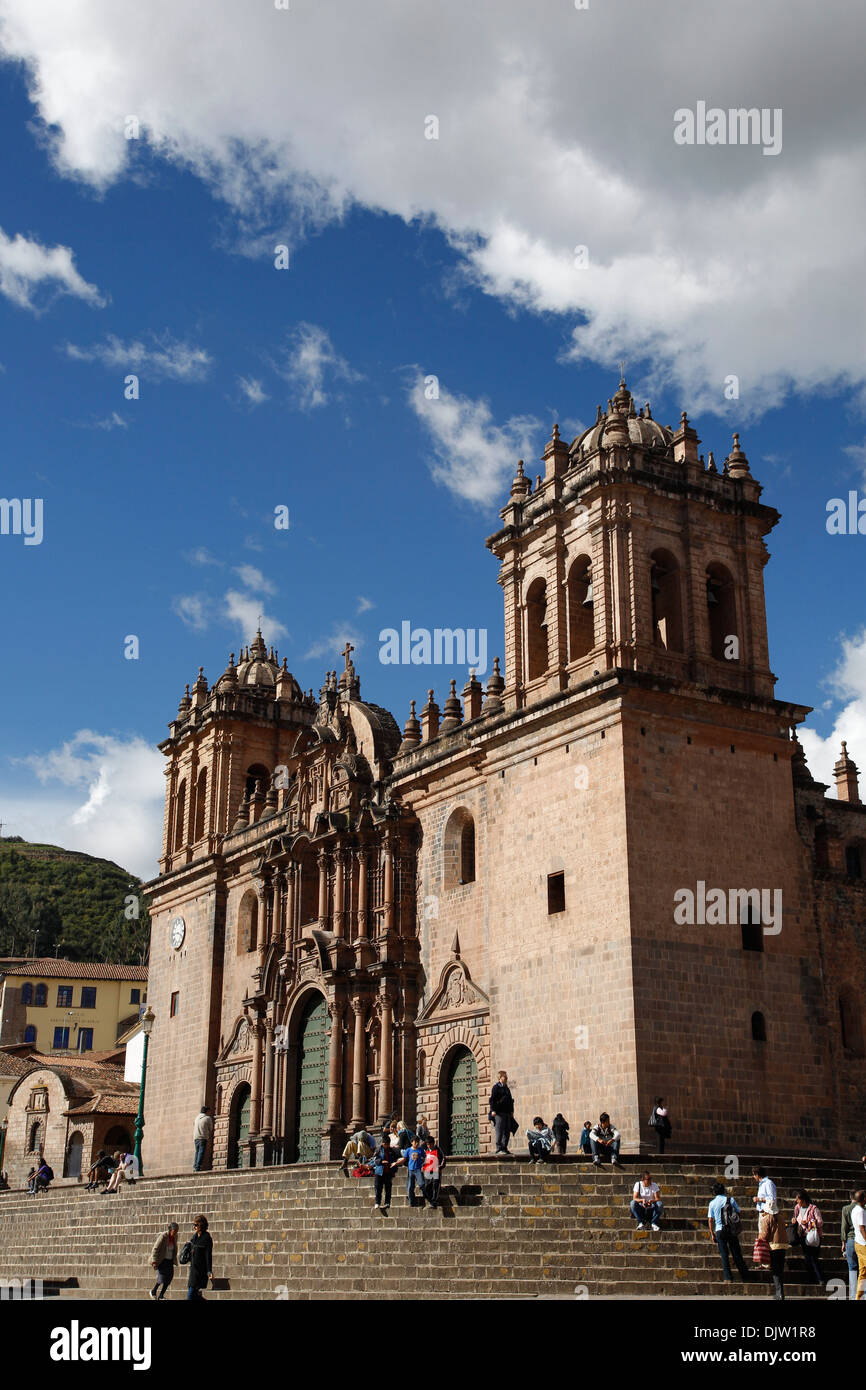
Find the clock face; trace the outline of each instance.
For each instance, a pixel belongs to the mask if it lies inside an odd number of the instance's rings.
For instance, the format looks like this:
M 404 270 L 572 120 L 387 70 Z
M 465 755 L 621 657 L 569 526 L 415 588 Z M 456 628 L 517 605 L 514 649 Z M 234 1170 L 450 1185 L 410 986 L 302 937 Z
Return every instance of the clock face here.
M 173 919 L 170 925 L 170 937 L 172 946 L 176 949 L 179 949 L 184 941 L 186 928 L 184 918 L 179 915 Z

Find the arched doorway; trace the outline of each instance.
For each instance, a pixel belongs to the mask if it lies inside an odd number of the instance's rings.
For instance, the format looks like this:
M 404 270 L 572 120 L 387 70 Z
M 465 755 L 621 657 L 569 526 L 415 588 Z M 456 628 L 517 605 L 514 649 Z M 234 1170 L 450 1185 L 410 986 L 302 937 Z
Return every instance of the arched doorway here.
M 108 1130 L 102 1142 L 105 1149 L 109 1154 L 119 1151 L 126 1153 L 132 1151 L 132 1142 L 127 1129 L 122 1126 L 114 1126 Z
M 232 1101 L 229 1136 L 228 1168 L 243 1168 L 248 1161 L 248 1152 L 245 1147 L 250 1132 L 251 1090 L 249 1084 L 243 1082 L 236 1090 Z
M 456 1156 L 476 1155 L 479 1151 L 478 1099 L 478 1076 L 476 1059 L 467 1047 L 459 1047 L 455 1051 L 449 1064 L 446 1093 L 446 1105 L 448 1154 Z
M 77 1178 L 81 1176 L 83 1145 L 83 1135 L 77 1131 L 70 1136 L 67 1154 L 66 1176 L 70 1178 Z
M 326 1120 L 329 1042 L 329 1016 L 326 999 L 317 995 L 310 1001 L 305 1010 L 298 1035 L 296 1129 L 296 1149 L 293 1162 L 318 1162 L 321 1158 L 322 1129 Z

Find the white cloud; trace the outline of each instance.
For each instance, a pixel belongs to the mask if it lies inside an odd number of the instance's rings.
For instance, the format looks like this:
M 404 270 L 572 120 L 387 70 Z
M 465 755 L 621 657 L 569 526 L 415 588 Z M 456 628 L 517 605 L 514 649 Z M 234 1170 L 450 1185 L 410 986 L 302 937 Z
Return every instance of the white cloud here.
M 88 423 L 83 424 L 81 428 L 88 428 L 97 429 L 109 432 L 116 428 L 128 429 L 128 422 L 116 411 L 112 411 L 109 416 L 99 419 L 95 419 Z
M 652 355 L 656 377 L 673 379 L 691 408 L 723 409 L 723 378 L 740 376 L 740 417 L 777 403 L 792 384 L 809 392 L 842 380 L 863 384 L 862 297 L 850 287 L 866 284 L 866 146 L 860 44 L 839 39 L 859 32 L 861 5 L 854 0 L 797 6 L 794 20 L 789 0 L 730 0 L 721 12 L 704 5 L 647 4 L 530 6 L 519 0 L 441 0 L 435 15 L 397 0 L 335 11 L 328 5 L 240 6 L 233 0 L 210 0 L 207 24 L 172 0 L 116 7 L 99 0 L 0 0 L 5 50 L 26 63 L 31 93 L 58 168 L 101 189 L 122 176 L 131 152 L 123 132 L 123 116 L 133 111 L 154 151 L 204 179 L 236 212 L 238 234 L 270 259 L 276 243 L 345 213 L 353 204 L 440 226 L 459 249 L 468 272 L 509 303 L 564 313 L 574 328 L 574 358 Z M 757 147 L 682 147 L 673 143 L 674 111 L 697 103 L 784 109 L 784 148 L 770 160 Z M 574 246 L 589 247 L 589 268 L 575 269 Z M 429 114 L 439 118 L 438 140 L 424 139 Z M 321 54 L 328 54 L 328 89 L 321 85 Z
M 304 653 L 303 659 L 318 659 L 324 656 L 336 658 L 341 656 L 347 642 L 355 648 L 355 653 L 362 648 L 364 641 L 363 636 L 349 623 L 337 623 L 330 634 L 315 640 Z
M 317 324 L 301 323 L 290 333 L 288 345 L 279 360 L 274 363 L 275 370 L 292 386 L 299 409 L 306 411 L 325 405 L 336 381 L 355 382 L 363 379 L 335 349 L 327 332 Z
M 376 605 L 369 599 L 363 596 L 358 596 L 358 600 L 357 613 L 360 614 L 372 610 Z
M 224 617 L 238 628 L 242 640 L 247 643 L 251 640 L 260 624 L 263 637 L 266 643 L 273 644 L 280 638 L 288 636 L 288 630 L 282 623 L 263 611 L 260 601 L 256 596 L 230 589 L 224 596 L 223 605 Z
M 141 876 L 149 877 L 156 873 L 162 833 L 164 783 L 162 754 L 138 735 L 124 738 L 81 729 L 69 740 L 54 750 L 14 760 L 32 770 L 41 787 L 4 797 L 4 820 L 12 832 L 34 841 L 50 843 L 104 857 Z
M 125 343 L 112 334 L 102 343 L 86 348 L 70 343 L 66 343 L 66 353 L 71 359 L 88 362 L 97 362 L 109 369 L 126 372 L 145 373 L 153 380 L 170 379 L 186 382 L 204 381 L 214 360 L 205 349 L 172 339 L 167 335 L 154 339 L 150 346 L 139 340 Z
M 512 417 L 501 426 L 494 423 L 489 404 L 483 400 L 474 400 L 450 392 L 440 384 L 438 399 L 428 399 L 425 393 L 425 377 L 418 375 L 409 391 L 409 403 L 430 434 L 433 447 L 431 470 L 435 479 L 457 495 L 479 505 L 488 506 L 502 499 L 503 489 L 513 479 L 518 458 L 533 460 L 539 452 L 541 423 L 533 417 Z
M 246 402 L 253 407 L 259 405 L 271 399 L 264 390 L 260 380 L 250 377 L 237 377 L 237 384 Z
M 211 601 L 204 595 L 190 594 L 192 595 L 178 595 L 172 601 L 172 610 L 183 622 L 187 627 L 196 632 L 204 632 L 209 625 L 212 607 Z
M 190 563 L 199 566 L 213 566 L 222 567 L 224 562 L 210 553 L 206 547 L 201 546 L 187 553 L 185 557 Z
M 244 564 L 234 568 L 234 573 L 238 575 L 243 585 L 249 589 L 271 595 L 276 592 L 276 588 L 263 574 L 257 567 L 248 564 Z
M 46 247 L 36 240 L 18 234 L 11 238 L 0 227 L 0 292 L 19 307 L 34 310 L 44 306 L 45 300 L 57 294 L 68 294 L 81 299 L 95 307 L 102 307 L 105 301 L 96 286 L 86 282 L 76 269 L 72 249 L 61 245 Z
M 817 780 L 828 784 L 833 795 L 835 787 L 832 770 L 840 755 L 841 741 L 846 740 L 849 754 L 861 771 L 861 793 L 866 799 L 866 626 L 859 633 L 842 639 L 842 652 L 837 666 L 825 683 L 834 697 L 832 703 L 844 702 L 834 720 L 833 728 L 826 738 L 806 726 L 797 731 L 812 775 Z

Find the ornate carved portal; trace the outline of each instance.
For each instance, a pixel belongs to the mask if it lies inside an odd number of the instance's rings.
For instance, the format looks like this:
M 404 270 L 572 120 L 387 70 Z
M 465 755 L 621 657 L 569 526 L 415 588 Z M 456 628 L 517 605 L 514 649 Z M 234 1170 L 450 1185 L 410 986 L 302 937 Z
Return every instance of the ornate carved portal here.
M 250 953 L 251 978 L 243 1012 L 216 1061 L 216 1082 L 228 1099 L 238 1085 L 249 1084 L 249 1129 L 241 1138 L 230 1123 L 218 1124 L 214 1163 L 250 1165 L 318 1161 L 341 1155 L 347 1136 L 363 1125 L 374 1126 L 397 1110 L 411 1118 L 415 1110 L 415 1032 L 420 970 L 415 908 L 416 825 L 396 803 L 353 800 L 348 776 L 341 785 L 340 810 L 316 816 L 312 827 L 274 836 L 255 865 L 252 884 L 259 900 L 257 946 Z M 244 1154 L 232 1156 L 239 1143 Z

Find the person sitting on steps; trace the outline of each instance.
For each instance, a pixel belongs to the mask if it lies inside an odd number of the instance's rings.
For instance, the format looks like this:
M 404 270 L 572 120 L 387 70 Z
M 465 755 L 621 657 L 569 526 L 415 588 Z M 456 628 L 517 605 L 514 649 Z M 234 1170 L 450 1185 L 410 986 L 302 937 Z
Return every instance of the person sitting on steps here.
M 619 1162 L 619 1152 L 621 1140 L 620 1132 L 611 1123 L 609 1114 L 602 1112 L 598 1122 L 592 1129 L 590 1133 L 590 1141 L 593 1158 L 593 1164 L 600 1165 L 602 1156 L 609 1156 L 612 1166 L 621 1166 Z

